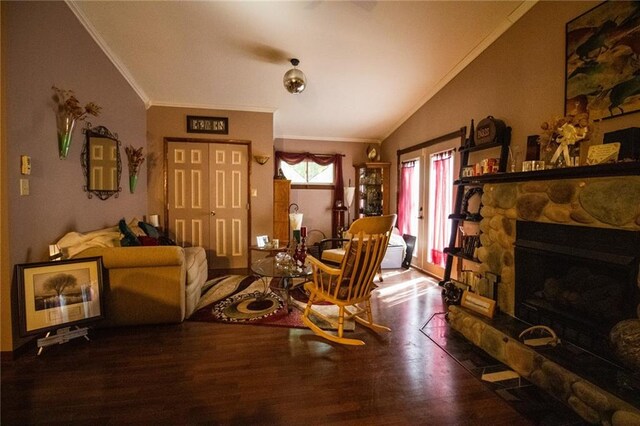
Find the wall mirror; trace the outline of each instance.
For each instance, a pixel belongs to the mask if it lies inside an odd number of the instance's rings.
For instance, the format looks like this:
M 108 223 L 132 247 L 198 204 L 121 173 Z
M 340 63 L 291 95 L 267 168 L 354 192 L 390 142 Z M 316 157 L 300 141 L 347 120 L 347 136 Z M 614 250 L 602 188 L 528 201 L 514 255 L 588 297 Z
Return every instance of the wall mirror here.
M 84 130 L 85 134 L 85 141 L 81 156 L 81 160 L 86 183 L 84 188 L 89 198 L 96 196 L 102 200 L 105 200 L 112 196 L 117 198 L 122 189 L 120 185 L 121 172 L 122 168 L 120 153 L 120 143 L 117 134 L 110 132 L 106 127 L 100 126 L 93 128 L 89 126 Z

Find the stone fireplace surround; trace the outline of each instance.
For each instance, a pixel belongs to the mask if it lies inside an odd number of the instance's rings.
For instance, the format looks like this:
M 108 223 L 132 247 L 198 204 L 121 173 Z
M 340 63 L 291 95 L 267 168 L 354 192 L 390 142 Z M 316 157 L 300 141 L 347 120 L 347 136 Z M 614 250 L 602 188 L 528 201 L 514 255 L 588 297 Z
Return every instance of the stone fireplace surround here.
M 584 355 L 579 354 L 580 349 L 570 344 L 561 345 L 570 352 L 559 357 L 569 358 L 565 362 L 541 351 L 537 351 L 522 344 L 514 333 L 511 318 L 515 312 L 516 285 L 514 243 L 516 239 L 516 220 L 588 227 L 640 231 L 640 163 L 581 167 L 560 170 L 483 176 L 477 181 L 485 185 L 482 199 L 481 244 L 476 255 L 481 262 L 479 269 L 499 274 L 502 278 L 498 288 L 498 305 L 501 311 L 510 316 L 502 315 L 502 320 L 487 320 L 457 306 L 450 307 L 449 316 L 451 326 L 495 358 L 508 365 L 521 375 L 549 392 L 573 408 L 583 418 L 591 424 L 640 424 L 640 398 L 638 390 L 640 379 L 636 374 L 624 373 L 609 365 L 598 366 L 598 358 L 587 356 L 586 371 L 577 371 Z M 636 313 L 636 319 L 640 314 L 640 305 Z M 502 324 L 506 316 L 508 325 Z

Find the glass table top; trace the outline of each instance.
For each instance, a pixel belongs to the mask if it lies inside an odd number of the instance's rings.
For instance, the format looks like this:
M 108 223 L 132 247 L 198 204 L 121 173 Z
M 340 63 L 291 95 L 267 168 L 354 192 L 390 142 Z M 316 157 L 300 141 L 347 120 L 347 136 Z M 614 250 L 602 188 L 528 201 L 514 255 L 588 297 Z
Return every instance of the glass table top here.
M 281 278 L 289 278 L 306 277 L 312 274 L 312 270 L 309 264 L 305 264 L 303 268 L 298 268 L 283 266 L 276 263 L 276 257 L 267 257 L 256 261 L 251 264 L 251 271 L 256 274 L 261 276 Z

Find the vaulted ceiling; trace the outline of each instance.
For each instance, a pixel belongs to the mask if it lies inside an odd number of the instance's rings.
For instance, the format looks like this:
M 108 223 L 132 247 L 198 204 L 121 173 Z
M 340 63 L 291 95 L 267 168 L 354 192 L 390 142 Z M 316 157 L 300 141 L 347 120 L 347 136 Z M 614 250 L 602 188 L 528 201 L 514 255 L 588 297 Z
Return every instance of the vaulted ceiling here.
M 535 4 L 531 1 L 327 1 L 77 1 L 67 0 L 69 6 L 148 106 L 163 105 L 233 110 L 274 112 L 274 137 L 350 141 L 382 141 Z M 299 67 L 307 76 L 307 88 L 302 94 L 292 95 L 284 89 L 282 79 L 293 57 L 300 59 Z

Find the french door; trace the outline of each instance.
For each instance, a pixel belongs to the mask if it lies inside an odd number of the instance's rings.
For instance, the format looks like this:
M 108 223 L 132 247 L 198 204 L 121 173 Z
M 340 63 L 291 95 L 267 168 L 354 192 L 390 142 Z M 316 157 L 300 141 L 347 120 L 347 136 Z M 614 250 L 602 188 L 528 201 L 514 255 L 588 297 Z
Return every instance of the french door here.
M 416 243 L 413 254 L 412 265 L 438 277 L 442 277 L 444 272 L 442 261 L 442 250 L 448 242 L 451 222 L 448 218 L 453 209 L 454 195 L 453 172 L 458 166 L 457 156 L 451 151 L 460 146 L 460 138 L 457 137 L 401 154 L 399 158 L 400 169 L 399 178 L 398 222 L 401 233 L 416 236 Z M 443 161 L 449 163 L 443 168 Z M 406 170 L 412 167 L 412 171 Z
M 210 269 L 223 269 L 246 268 L 248 264 L 249 223 L 248 162 L 248 144 L 212 142 L 189 142 L 167 139 L 166 194 L 168 224 L 170 233 L 180 246 L 200 246 L 205 248 Z

